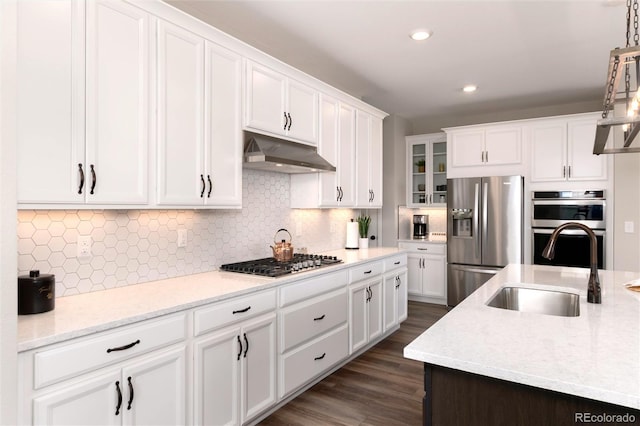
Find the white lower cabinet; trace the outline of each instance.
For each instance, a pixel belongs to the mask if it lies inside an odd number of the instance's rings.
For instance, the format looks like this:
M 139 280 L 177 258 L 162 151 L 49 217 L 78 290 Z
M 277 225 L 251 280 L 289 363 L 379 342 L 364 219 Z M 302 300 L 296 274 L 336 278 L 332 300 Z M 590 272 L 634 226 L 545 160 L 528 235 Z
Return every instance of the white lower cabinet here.
M 118 425 L 169 425 L 184 424 L 186 420 L 185 366 L 186 354 L 186 346 L 182 345 L 176 348 L 153 355 L 142 357 L 139 361 L 128 364 L 104 374 L 90 374 L 84 379 L 33 399 L 33 424 L 44 425 L 84 425 L 95 424 Z
M 19 354 L 19 368 L 23 382 L 19 385 L 23 408 L 31 405 L 31 411 L 21 413 L 20 423 L 44 425 L 88 425 L 93 424 L 116 425 L 168 425 L 185 424 L 187 420 L 187 401 L 186 384 L 187 346 L 184 342 L 186 329 L 184 314 L 163 319 L 153 320 L 118 330 L 75 340 L 71 343 L 54 345 L 29 352 Z M 95 356 L 98 347 L 105 357 Z M 122 342 L 120 346 L 114 346 L 113 342 Z M 135 336 L 138 340 L 131 341 L 130 336 Z
M 382 293 L 382 276 L 379 275 L 370 279 L 352 284 L 349 289 L 350 315 L 350 353 L 353 353 L 365 346 L 371 341 L 382 335 L 383 306 Z
M 275 347 L 276 326 L 276 314 L 271 313 L 196 340 L 194 344 L 195 424 L 210 425 L 230 425 L 243 424 L 276 402 L 276 351 Z
M 409 298 L 413 300 L 442 304 L 446 304 L 446 245 L 438 243 L 418 242 L 400 242 L 399 247 L 409 250 L 407 257 L 408 275 L 407 279 Z
M 383 332 L 386 332 L 407 319 L 407 302 L 408 296 L 407 291 L 408 277 L 407 269 L 404 268 L 385 273 L 383 287 L 384 309 L 384 317 Z

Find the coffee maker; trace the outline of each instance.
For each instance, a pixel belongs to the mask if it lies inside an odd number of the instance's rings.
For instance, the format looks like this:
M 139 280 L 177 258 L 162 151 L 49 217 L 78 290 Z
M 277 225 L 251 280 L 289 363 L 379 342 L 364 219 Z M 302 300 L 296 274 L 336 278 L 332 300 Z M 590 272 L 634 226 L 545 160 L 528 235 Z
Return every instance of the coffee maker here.
M 413 215 L 413 239 L 426 239 L 428 235 L 428 215 Z

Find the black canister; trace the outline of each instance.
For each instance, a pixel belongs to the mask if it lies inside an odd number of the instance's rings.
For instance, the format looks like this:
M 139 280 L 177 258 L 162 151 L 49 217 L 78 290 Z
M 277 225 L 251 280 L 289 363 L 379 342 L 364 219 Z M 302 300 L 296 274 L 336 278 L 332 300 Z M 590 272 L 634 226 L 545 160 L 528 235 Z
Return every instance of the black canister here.
M 39 270 L 31 270 L 28 275 L 18 276 L 18 314 L 22 315 L 27 314 L 33 314 L 45 312 L 53 310 L 55 306 L 55 275 L 51 274 L 40 274 Z

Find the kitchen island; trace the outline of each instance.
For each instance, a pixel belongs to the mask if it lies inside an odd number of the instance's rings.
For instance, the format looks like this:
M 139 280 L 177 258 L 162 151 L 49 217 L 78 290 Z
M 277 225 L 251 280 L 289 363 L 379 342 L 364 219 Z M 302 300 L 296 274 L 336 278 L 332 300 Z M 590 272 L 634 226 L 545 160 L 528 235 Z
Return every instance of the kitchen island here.
M 625 289 L 624 284 L 639 278 L 639 273 L 611 271 L 599 271 L 602 290 L 602 304 L 589 304 L 586 300 L 589 269 L 529 265 L 509 265 L 406 347 L 403 356 L 425 363 L 424 424 L 574 424 L 594 415 L 628 415 L 626 422 L 640 423 L 640 304 L 640 294 Z M 487 306 L 487 302 L 504 286 L 525 287 L 577 293 L 580 300 L 580 314 L 576 317 L 565 317 L 515 311 Z M 620 417 L 613 417 L 608 420 L 626 421 Z

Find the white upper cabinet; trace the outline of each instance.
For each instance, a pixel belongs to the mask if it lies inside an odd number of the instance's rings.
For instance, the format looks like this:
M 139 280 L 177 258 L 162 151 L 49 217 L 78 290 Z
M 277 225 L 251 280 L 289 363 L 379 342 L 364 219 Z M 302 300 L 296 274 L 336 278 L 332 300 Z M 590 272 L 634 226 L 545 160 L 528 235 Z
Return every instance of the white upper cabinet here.
M 374 117 L 369 114 L 362 111 L 358 111 L 356 117 L 356 194 L 357 198 L 356 203 L 356 207 L 371 208 L 377 208 L 382 207 L 382 120 Z
M 452 167 L 478 166 L 512 164 L 517 164 L 521 162 L 521 149 L 522 143 L 520 127 L 491 126 L 489 127 L 447 132 L 449 139 Z
M 100 1 L 85 2 L 63 1 L 19 2 L 18 7 L 18 154 L 18 202 L 24 204 L 146 204 L 148 200 L 148 181 L 150 49 L 150 15 L 124 2 Z
M 407 174 L 406 195 L 406 202 L 408 207 L 446 207 L 446 186 L 447 182 L 446 171 L 446 135 L 442 133 L 410 136 L 406 137 L 407 160 L 406 165 Z
M 597 156 L 592 153 L 598 114 L 574 118 L 559 118 L 543 120 L 531 125 L 529 132 L 531 144 L 531 182 L 574 181 L 608 180 L 606 155 Z
M 149 15 L 127 3 L 104 0 L 87 2 L 86 97 L 86 159 L 85 174 L 89 174 L 87 201 L 93 204 L 109 203 L 146 204 L 148 199 L 148 164 L 149 134 L 150 44 Z
M 162 205 L 239 207 L 241 203 L 241 158 L 240 101 L 241 58 L 232 52 L 179 27 L 160 20 L 158 28 L 158 132 L 157 203 Z
M 318 141 L 318 104 L 319 92 L 312 88 L 262 65 L 247 60 L 246 82 L 245 127 L 250 130 L 291 138 L 310 144 L 316 145 Z

